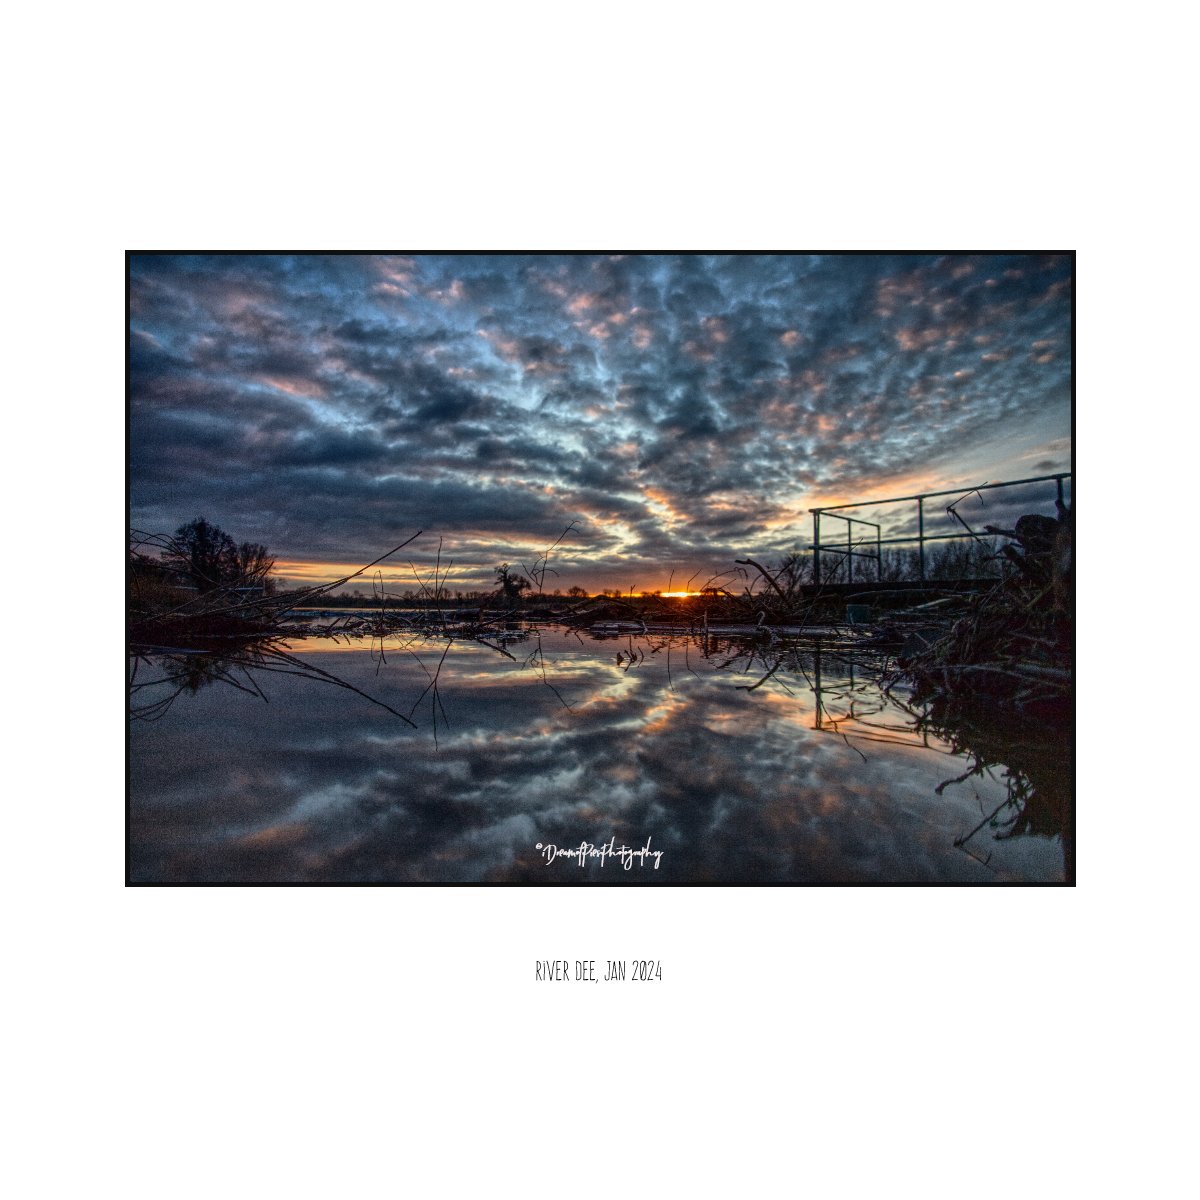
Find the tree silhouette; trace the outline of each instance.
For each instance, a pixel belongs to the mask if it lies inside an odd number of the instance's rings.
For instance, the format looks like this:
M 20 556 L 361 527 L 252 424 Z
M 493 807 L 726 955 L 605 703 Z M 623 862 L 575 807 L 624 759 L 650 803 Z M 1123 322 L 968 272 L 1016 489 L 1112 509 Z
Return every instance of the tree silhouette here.
M 175 531 L 168 549 L 161 551 L 164 563 L 203 593 L 221 588 L 261 586 L 270 591 L 269 574 L 275 563 L 265 546 L 254 543 L 237 544 L 227 532 L 199 517 Z
M 511 601 L 519 600 L 521 592 L 529 588 L 530 584 L 528 580 L 519 574 L 515 574 L 509 564 L 505 561 L 495 570 L 496 579 L 505 598 Z
M 236 557 L 236 570 L 241 586 L 264 586 L 271 591 L 271 582 L 268 577 L 276 562 L 264 545 L 244 542 L 238 546 Z

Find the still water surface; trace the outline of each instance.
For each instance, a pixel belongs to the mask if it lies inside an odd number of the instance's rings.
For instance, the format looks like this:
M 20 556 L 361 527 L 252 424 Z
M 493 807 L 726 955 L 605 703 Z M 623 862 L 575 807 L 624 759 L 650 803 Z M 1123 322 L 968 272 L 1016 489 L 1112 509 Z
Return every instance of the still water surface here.
M 878 687 L 878 658 L 810 647 L 764 654 L 753 642 L 663 635 L 606 637 L 544 629 L 497 649 L 469 641 L 385 641 L 304 641 L 288 648 L 298 661 L 359 689 L 359 693 L 325 680 L 193 659 L 144 658 L 137 663 L 135 717 L 131 724 L 130 863 L 134 882 L 867 883 L 1061 881 L 1064 867 L 1060 837 L 1032 835 L 998 839 L 986 825 L 962 848 L 953 844 L 1006 799 L 1001 770 L 935 790 L 971 765 L 941 742 L 914 733 L 912 716 Z M 546 852 L 610 842 L 662 854 L 624 868 L 619 858 L 579 860 Z

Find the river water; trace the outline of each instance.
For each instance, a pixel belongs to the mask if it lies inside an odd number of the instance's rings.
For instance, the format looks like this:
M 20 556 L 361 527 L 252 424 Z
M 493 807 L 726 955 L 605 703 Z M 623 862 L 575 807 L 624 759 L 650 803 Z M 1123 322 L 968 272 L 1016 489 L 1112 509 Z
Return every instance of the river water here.
M 143 656 L 135 662 L 130 757 L 129 856 L 132 882 L 532 883 L 575 884 L 1060 882 L 1064 877 L 1064 847 L 1057 831 L 1021 832 L 1003 763 L 943 788 L 973 765 L 936 738 L 918 732 L 901 688 L 887 696 L 879 682 L 881 658 L 828 645 L 767 646 L 761 641 L 665 634 L 605 636 L 545 629 L 518 633 L 501 646 L 429 638 L 294 642 L 277 655 L 233 661 L 203 656 Z

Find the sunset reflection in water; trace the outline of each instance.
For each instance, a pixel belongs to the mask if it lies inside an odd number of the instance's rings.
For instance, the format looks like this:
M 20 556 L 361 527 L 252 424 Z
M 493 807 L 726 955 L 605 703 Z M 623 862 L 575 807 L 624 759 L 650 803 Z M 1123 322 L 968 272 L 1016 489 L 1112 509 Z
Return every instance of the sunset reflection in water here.
M 909 715 L 879 692 L 872 664 L 832 653 L 788 652 L 773 674 L 751 645 L 654 635 L 605 638 L 544 630 L 496 649 L 465 641 L 423 640 L 349 643 L 296 642 L 288 650 L 413 719 L 416 729 L 356 693 L 278 672 L 249 672 L 268 700 L 218 682 L 184 689 L 157 720 L 131 722 L 130 878 L 138 882 L 859 883 L 1060 881 L 1063 855 L 1057 837 L 1027 836 L 997 841 L 986 831 L 971 843 L 974 855 L 953 844 L 1006 798 L 1004 782 L 986 775 L 934 792 L 969 764 L 912 731 Z M 547 858 L 534 847 L 607 843 L 641 848 L 649 838 L 662 857 L 658 868 Z M 163 669 L 162 660 L 141 665 L 140 681 Z

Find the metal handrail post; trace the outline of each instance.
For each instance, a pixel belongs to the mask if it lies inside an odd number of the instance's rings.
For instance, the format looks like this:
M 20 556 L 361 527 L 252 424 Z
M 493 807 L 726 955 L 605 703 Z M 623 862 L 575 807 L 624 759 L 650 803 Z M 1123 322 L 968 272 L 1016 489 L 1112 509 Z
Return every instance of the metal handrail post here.
M 919 541 L 919 579 L 923 582 L 926 577 L 925 554 L 924 525 L 924 497 L 918 497 Z

